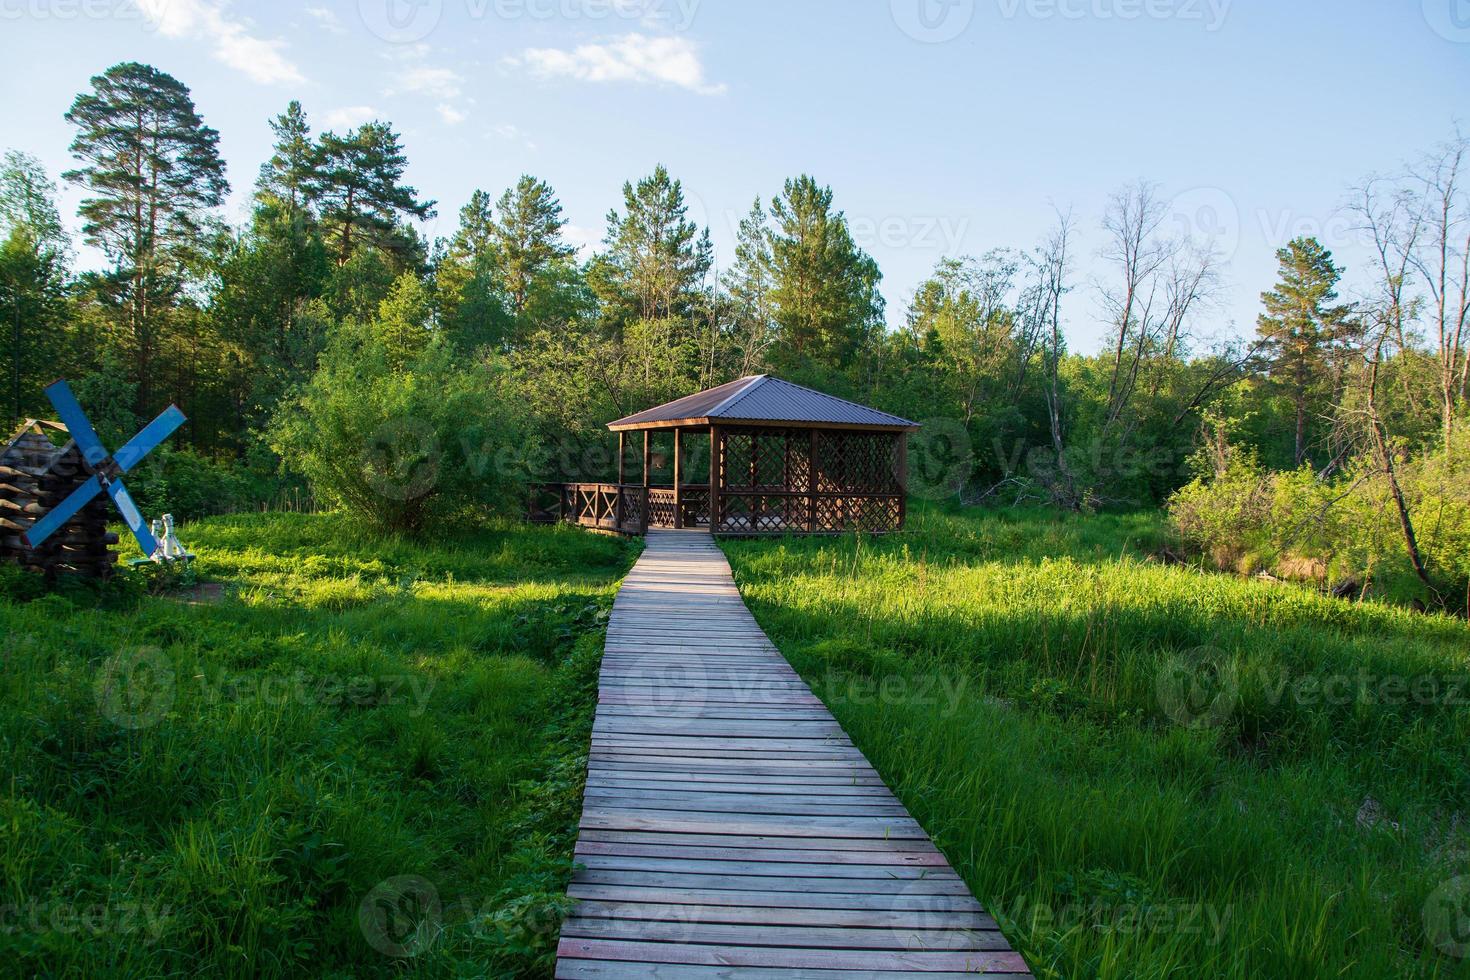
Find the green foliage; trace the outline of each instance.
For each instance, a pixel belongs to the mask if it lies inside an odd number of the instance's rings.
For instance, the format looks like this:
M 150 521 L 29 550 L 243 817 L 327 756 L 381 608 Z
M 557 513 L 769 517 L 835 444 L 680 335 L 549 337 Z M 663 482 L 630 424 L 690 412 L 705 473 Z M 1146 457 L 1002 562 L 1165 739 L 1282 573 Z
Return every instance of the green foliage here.
M 416 239 L 403 231 L 399 221 L 408 218 L 425 219 L 435 217 L 434 201 L 419 201 L 416 190 L 401 182 L 408 162 L 397 134 L 385 123 L 373 120 L 342 136 L 332 132 L 323 134 L 315 147 L 309 179 L 309 194 L 318 211 L 338 265 L 345 264 L 360 248 L 375 249 L 403 264 L 411 261 L 417 249 Z
M 535 459 L 535 447 L 526 439 L 519 409 L 503 395 L 496 368 L 476 361 L 465 365 L 446 339 L 408 321 L 421 298 L 416 280 L 409 279 L 393 300 L 385 302 L 381 319 L 369 327 L 344 326 L 323 355 L 321 366 L 297 400 L 280 410 L 272 427 L 272 446 L 289 468 L 307 479 L 320 499 L 339 504 L 375 528 L 416 533 L 479 520 L 490 514 L 518 511 L 522 499 L 519 489 Z
M 596 261 L 591 281 L 604 305 L 622 322 L 681 317 L 688 314 L 703 286 L 703 279 L 713 264 L 713 249 L 708 228 L 702 230 L 690 220 L 682 185 L 660 164 L 651 176 L 623 186 L 624 214 L 612 209 L 607 216 L 606 252 Z
M 212 247 L 213 211 L 230 190 L 218 151 L 219 134 L 199 117 L 188 88 L 170 74 L 130 61 L 114 66 L 91 80 L 91 91 L 78 94 L 65 118 L 77 129 L 70 150 L 81 166 L 62 175 L 87 193 L 79 209 L 86 241 L 101 250 L 116 266 L 100 293 L 119 329 L 138 390 L 137 410 L 141 414 L 153 407 L 158 358 L 169 334 L 188 322 L 173 315 L 192 273 L 205 263 Z
M 56 188 L 39 160 L 33 155 L 15 150 L 7 150 L 0 160 L 0 234 L 10 235 L 17 229 L 25 229 L 38 254 L 48 254 L 64 260 L 70 248 L 70 242 L 56 205 Z
M 460 225 L 445 254 L 437 260 L 435 268 L 435 294 L 440 325 L 464 353 L 471 355 L 482 347 L 504 350 L 512 330 L 506 298 L 493 248 L 494 225 L 489 196 L 477 190 L 460 213 Z
M 105 357 L 94 370 L 71 385 L 74 393 L 104 445 L 112 447 L 121 446 L 138 431 L 140 421 L 134 410 L 137 396 L 137 384 L 133 382 L 125 365 L 111 357 Z
M 1438 888 L 1462 872 L 1470 809 L 1470 764 L 1460 747 L 1470 733 L 1464 674 L 1467 627 L 1462 620 L 1373 603 L 1351 604 L 1296 586 L 1222 576 L 1153 560 L 1170 535 L 1157 513 L 1081 516 L 918 507 L 905 534 L 873 540 L 723 541 L 743 594 L 762 625 L 936 842 L 1040 977 L 1112 980 L 1140 977 L 1465 977 L 1466 963 L 1443 954 L 1423 910 Z
M 382 348 L 391 371 L 400 372 L 423 355 L 431 340 L 430 321 L 432 312 L 429 293 L 422 281 L 414 274 L 406 273 L 398 278 L 387 298 L 380 304 L 377 318 L 372 324 L 373 339 Z
M 1349 306 L 1335 304 L 1341 271 L 1335 264 L 1331 253 L 1314 238 L 1296 238 L 1277 252 L 1281 282 L 1261 297 L 1264 311 L 1258 319 L 1258 333 L 1263 342 L 1263 353 L 1272 383 L 1286 393 L 1295 408 L 1295 465 L 1301 465 L 1307 455 L 1310 418 L 1333 400 L 1332 379 L 1333 361 L 1355 330 Z
M 65 274 L 60 255 L 50 250 L 28 224 L 16 224 L 5 239 L 0 241 L 0 337 L 4 338 L 7 352 L 3 390 L 7 414 L 14 419 L 45 414 L 45 401 L 40 390 L 52 380 L 65 358 Z
M 1380 594 L 1393 599 L 1433 602 L 1413 573 L 1385 475 L 1368 459 L 1355 460 L 1337 475 L 1325 479 L 1308 467 L 1290 471 L 1265 470 L 1252 452 L 1229 450 L 1220 468 L 1182 487 L 1169 501 L 1169 515 L 1174 528 L 1188 546 L 1207 557 L 1213 567 L 1243 572 L 1268 571 L 1286 577 L 1314 579 L 1322 584 L 1352 586 L 1352 594 Z M 1422 455 L 1401 467 L 1399 477 L 1412 513 L 1421 515 L 1416 527 L 1419 546 L 1455 609 L 1470 583 L 1470 562 L 1465 558 L 1470 540 L 1470 442 L 1461 436 L 1450 450 Z
M 374 537 L 338 516 L 258 515 L 211 519 L 190 526 L 199 577 L 219 593 L 211 600 L 135 596 L 130 612 L 109 612 L 88 595 L 49 595 L 24 603 L 0 596 L 0 626 L 8 638 L 0 680 L 0 873 L 12 927 L 0 932 L 0 960 L 15 974 L 56 976 L 400 976 L 539 975 L 554 944 L 571 856 L 601 635 L 593 620 L 568 633 L 587 605 L 605 610 L 634 550 L 625 542 L 566 529 L 501 528 L 462 533 L 436 546 Z M 382 883 L 408 874 L 422 880 L 438 896 L 439 917 L 420 922 L 426 942 L 410 961 L 381 952 L 382 931 L 361 923 L 360 907 Z M 538 656 L 517 647 L 529 629 Z M 12 575 L 0 565 L 0 593 Z
M 509 298 L 511 309 L 517 317 L 526 314 L 534 286 L 552 266 L 572 258 L 576 250 L 562 239 L 562 231 L 565 224 L 560 203 L 549 185 L 529 175 L 522 175 L 514 187 L 506 190 L 495 206 L 499 216 L 488 228 L 489 245 Z
M 875 335 L 881 331 L 883 302 L 877 287 L 882 278 L 875 261 L 854 243 L 844 212 L 833 210 L 833 191 L 806 175 L 786 181 L 782 194 L 771 202 L 771 214 L 775 225 L 771 242 L 776 317 L 791 365 L 799 367 L 806 360 L 840 369 L 847 368 Z
M 203 455 L 187 447 L 177 448 L 165 445 L 150 454 L 127 481 L 130 492 L 145 516 L 158 517 L 170 512 L 180 522 L 212 515 L 254 510 L 270 501 L 281 488 L 279 481 L 273 474 L 254 471 L 232 460 L 223 460 Z

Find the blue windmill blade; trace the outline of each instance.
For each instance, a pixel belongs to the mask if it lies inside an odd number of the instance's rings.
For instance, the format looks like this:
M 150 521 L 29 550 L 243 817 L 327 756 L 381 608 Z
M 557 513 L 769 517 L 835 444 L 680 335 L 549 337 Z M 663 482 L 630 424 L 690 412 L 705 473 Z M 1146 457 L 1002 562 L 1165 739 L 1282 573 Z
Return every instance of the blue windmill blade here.
M 80 407 L 67 383 L 63 380 L 58 380 L 44 389 L 62 421 L 79 448 L 86 463 L 91 467 L 97 467 L 105 461 L 109 455 Z
M 27 545 L 35 549 L 101 492 L 102 485 L 98 476 L 94 475 L 33 524 L 24 536 Z
M 152 534 L 147 522 L 137 507 L 121 481 L 114 480 L 107 485 L 107 491 L 135 537 L 145 557 L 152 558 L 158 549 L 158 543 Z
M 185 422 L 186 418 L 182 411 L 173 404 L 120 448 L 113 457 L 122 472 L 127 472 Z

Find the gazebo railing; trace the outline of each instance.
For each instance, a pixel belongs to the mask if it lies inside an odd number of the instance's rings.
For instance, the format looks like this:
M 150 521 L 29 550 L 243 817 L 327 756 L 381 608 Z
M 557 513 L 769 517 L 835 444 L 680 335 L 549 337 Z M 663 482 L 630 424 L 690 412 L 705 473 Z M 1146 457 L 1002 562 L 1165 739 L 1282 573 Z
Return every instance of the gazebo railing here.
M 555 523 L 564 521 L 582 526 L 633 534 L 644 534 L 649 526 L 664 527 L 707 528 L 710 523 L 710 490 L 708 485 L 684 485 L 677 496 L 672 486 L 645 487 L 632 484 L 573 483 L 536 484 L 532 489 L 526 517 L 533 523 Z M 676 506 L 683 519 L 676 524 Z
M 648 493 L 649 525 L 654 526 L 674 527 L 675 523 L 676 494 L 672 487 L 650 487 Z
M 901 527 L 903 512 L 903 495 L 899 493 L 865 492 L 820 492 L 738 489 L 721 492 L 719 502 L 718 529 L 720 533 L 747 535 L 798 533 L 820 534 L 859 531 L 870 533 L 886 533 Z
M 640 485 L 592 483 L 558 483 L 533 486 L 528 513 L 529 520 L 538 523 L 555 523 L 563 521 L 587 527 L 629 534 L 645 534 L 648 524 L 648 505 L 646 488 Z

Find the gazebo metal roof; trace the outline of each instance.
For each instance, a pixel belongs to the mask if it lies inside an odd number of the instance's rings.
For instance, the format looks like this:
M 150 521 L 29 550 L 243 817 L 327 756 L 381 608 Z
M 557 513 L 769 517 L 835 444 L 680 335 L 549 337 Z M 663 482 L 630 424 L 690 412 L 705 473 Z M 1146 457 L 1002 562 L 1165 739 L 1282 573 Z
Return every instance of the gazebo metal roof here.
M 917 430 L 918 424 L 895 415 L 826 394 L 767 375 L 753 375 L 687 396 L 609 423 L 608 428 L 613 431 L 699 426 L 724 423 L 745 424 L 775 424 L 896 431 Z

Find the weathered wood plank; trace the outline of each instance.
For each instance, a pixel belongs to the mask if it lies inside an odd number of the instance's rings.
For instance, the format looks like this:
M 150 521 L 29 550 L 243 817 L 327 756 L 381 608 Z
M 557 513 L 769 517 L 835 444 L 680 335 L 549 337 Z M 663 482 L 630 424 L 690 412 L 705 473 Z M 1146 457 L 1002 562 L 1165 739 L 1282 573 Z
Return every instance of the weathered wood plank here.
M 942 950 L 1005 950 L 1010 947 L 996 930 L 979 930 L 935 924 L 927 929 L 908 924 L 884 928 L 822 927 L 817 926 L 706 922 L 696 914 L 666 919 L 580 916 L 563 927 L 561 936 L 633 941 L 824 949 L 919 951 Z
M 742 602 L 723 557 L 706 534 L 652 531 L 647 548 L 615 599 L 602 666 L 575 872 L 567 893 L 579 903 L 562 928 L 556 976 L 571 978 L 665 977 L 680 980 L 787 978 L 889 980 L 919 974 L 940 979 L 985 973 L 1023 978 L 1027 968 L 932 842 L 758 626 Z
M 614 883 L 610 884 L 573 882 L 568 889 L 569 896 L 581 900 L 600 900 L 622 902 L 721 905 L 745 908 L 824 909 L 862 910 L 892 912 L 896 904 L 891 895 L 847 892 L 775 892 L 746 889 L 701 889 Z M 972 896 L 966 895 L 930 895 L 923 898 L 924 909 L 935 912 L 969 911 L 982 912 L 981 907 Z
M 708 965 L 751 966 L 828 969 L 885 969 L 919 972 L 942 971 L 1006 975 L 1027 974 L 1027 968 L 1019 955 L 1012 952 L 948 951 L 920 952 L 846 950 L 820 950 L 683 943 L 564 938 L 558 946 L 558 957 Z
M 868 928 L 919 927 L 996 931 L 998 927 L 993 918 L 978 911 L 917 911 L 870 909 L 777 908 L 743 905 L 689 904 L 589 900 L 578 902 L 577 911 L 579 917 L 663 921 L 692 921 L 712 923 Z
M 679 964 L 657 964 L 577 959 L 558 960 L 555 976 L 558 980 L 627 980 L 634 977 L 643 980 L 904 980 L 913 976 L 910 971 L 805 969 Z M 940 972 L 924 972 L 925 980 L 970 980 L 977 974 L 969 972 Z M 1013 978 L 1024 978 L 1030 974 L 1005 974 Z

